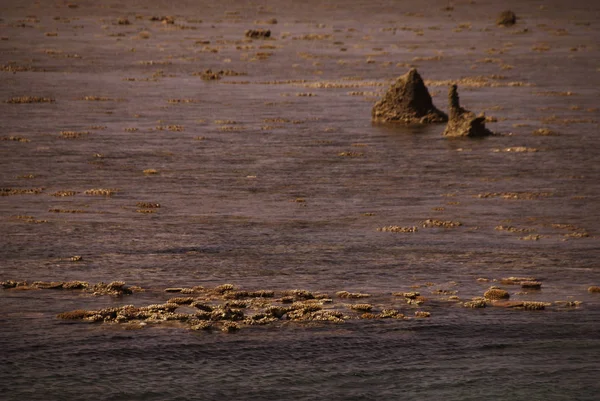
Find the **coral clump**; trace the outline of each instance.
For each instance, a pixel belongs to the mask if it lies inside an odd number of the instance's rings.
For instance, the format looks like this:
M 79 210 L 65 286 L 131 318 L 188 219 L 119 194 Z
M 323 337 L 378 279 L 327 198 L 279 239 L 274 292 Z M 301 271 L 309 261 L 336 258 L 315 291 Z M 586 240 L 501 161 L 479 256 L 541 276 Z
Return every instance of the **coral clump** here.
M 347 291 L 338 291 L 340 292 L 336 292 L 336 296 L 338 296 L 340 298 L 354 298 L 354 299 L 370 297 L 370 294 L 360 293 L 351 293 Z
M 316 299 L 315 295 L 311 292 L 306 290 L 294 289 L 295 290 L 291 290 L 283 291 L 282 294 L 285 297 L 290 297 L 294 300 L 303 300 Z
M 166 302 L 171 303 L 172 303 L 180 305 L 190 305 L 196 300 L 192 297 L 173 297 L 175 298 L 171 298 Z
M 377 228 L 377 231 L 385 232 L 404 233 L 413 233 L 418 231 L 418 228 L 415 226 L 410 227 L 392 226 L 385 226 L 383 227 Z
M 271 35 L 271 31 L 267 29 L 250 29 L 245 32 L 245 36 L 249 38 L 256 39 L 262 39 L 269 38 Z
M 588 292 L 593 293 L 600 293 L 600 286 L 591 286 L 588 288 Z
M 353 310 L 365 312 L 370 312 L 373 308 L 374 307 L 370 304 L 364 304 L 360 303 L 362 304 L 353 304 L 349 305 L 349 308 Z
M 517 20 L 517 16 L 514 12 L 510 10 L 506 10 L 499 14 L 499 15 L 496 21 L 496 24 L 500 26 L 507 26 L 505 27 L 511 26 L 515 24 Z
M 454 84 L 450 86 L 448 98 L 449 98 L 449 119 L 446 127 L 443 133 L 443 136 L 448 137 L 480 137 L 492 135 L 494 134 L 485 127 L 485 122 L 486 118 L 484 114 L 477 116 L 472 112 L 465 109 L 460 106 L 458 93 L 457 90 L 457 85 Z
M 95 189 L 91 189 L 84 191 L 84 194 L 88 195 L 101 196 L 111 196 L 118 192 L 117 191 L 116 189 L 109 189 L 97 188 Z
M 532 289 L 537 290 L 541 289 L 542 283 L 538 281 L 523 281 L 520 283 L 522 288 L 527 289 Z
M 374 105 L 372 111 L 372 121 L 385 123 L 396 122 L 408 124 L 415 123 L 439 123 L 448 121 L 448 116 L 434 106 L 429 92 L 417 70 L 413 68 L 403 75 L 397 78 L 396 82 L 388 89 L 383 98 Z
M 61 319 L 68 320 L 81 320 L 89 316 L 90 316 L 90 311 L 82 310 L 72 310 L 74 311 L 65 312 L 58 314 L 57 317 Z
M 6 101 L 6 103 L 13 104 L 17 104 L 38 103 L 54 103 L 56 99 L 43 97 L 29 96 L 23 96 L 21 97 L 14 97 Z
M 484 308 L 488 305 L 485 298 L 476 297 L 478 298 L 474 298 L 470 301 L 463 302 L 463 306 L 467 308 Z
M 528 301 L 524 301 L 521 307 L 527 310 L 544 310 L 546 306 L 552 305 L 551 304 L 542 302 Z
M 505 290 L 501 289 L 497 287 L 490 287 L 484 294 L 484 298 L 487 299 L 491 300 L 508 299 L 510 298 L 510 294 Z
M 519 285 L 523 282 L 532 282 L 537 280 L 533 277 L 514 277 L 512 276 L 507 278 L 503 278 L 499 281 L 503 284 L 508 285 Z
M 112 295 L 117 296 L 128 295 L 132 294 L 138 287 L 132 288 L 126 286 L 125 282 L 121 281 L 113 281 L 112 283 L 106 284 L 102 282 L 96 284 L 91 288 L 94 295 Z
M 426 228 L 429 227 L 454 228 L 462 225 L 462 223 L 457 221 L 445 221 L 434 219 L 428 219 L 424 221 L 423 220 L 422 226 Z

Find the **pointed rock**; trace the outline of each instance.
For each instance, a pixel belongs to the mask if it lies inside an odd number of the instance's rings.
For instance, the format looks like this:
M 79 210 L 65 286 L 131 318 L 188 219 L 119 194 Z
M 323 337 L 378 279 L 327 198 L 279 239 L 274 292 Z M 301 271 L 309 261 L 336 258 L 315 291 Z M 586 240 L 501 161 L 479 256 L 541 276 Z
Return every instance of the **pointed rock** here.
M 376 103 L 372 110 L 372 121 L 385 123 L 392 122 L 396 122 L 408 124 L 415 123 L 439 123 L 448 121 L 448 116 L 433 105 L 431 97 L 422 79 L 417 70 L 413 68 L 405 74 L 397 78 L 396 82 L 390 87 L 381 100 Z
M 449 90 L 448 100 L 449 102 L 449 119 L 443 135 L 447 137 L 479 137 L 493 135 L 493 133 L 485 127 L 485 115 L 482 113 L 481 115 L 477 116 L 472 112 L 461 107 L 459 103 L 459 98 L 456 85 L 452 85 Z

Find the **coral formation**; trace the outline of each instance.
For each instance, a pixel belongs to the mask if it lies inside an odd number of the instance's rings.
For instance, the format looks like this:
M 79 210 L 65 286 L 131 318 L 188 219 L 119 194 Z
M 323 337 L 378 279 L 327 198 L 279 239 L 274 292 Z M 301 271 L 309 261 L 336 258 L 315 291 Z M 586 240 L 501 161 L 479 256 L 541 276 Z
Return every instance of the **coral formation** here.
M 245 32 L 245 36 L 249 38 L 256 39 L 262 39 L 269 38 L 271 35 L 271 31 L 267 29 L 250 29 Z
M 477 116 L 472 112 L 465 109 L 460 106 L 456 84 L 450 86 L 448 98 L 449 98 L 449 117 L 447 125 L 443 133 L 443 136 L 448 137 L 480 137 L 492 135 L 494 134 L 485 127 L 485 122 L 486 118 L 484 114 Z
M 440 123 L 448 121 L 448 116 L 434 106 L 429 92 L 417 70 L 413 68 L 406 73 L 398 78 L 381 99 L 372 107 L 372 121 L 385 123 L 396 122 L 408 124 L 413 123 Z
M 505 290 L 501 289 L 497 287 L 490 287 L 484 294 L 485 299 L 494 300 L 505 299 L 509 299 L 510 297 L 509 293 Z
M 515 24 L 517 20 L 517 16 L 514 12 L 510 10 L 506 10 L 506 11 L 501 12 L 496 21 L 496 24 L 500 26 L 507 26 L 505 27 L 511 26 Z

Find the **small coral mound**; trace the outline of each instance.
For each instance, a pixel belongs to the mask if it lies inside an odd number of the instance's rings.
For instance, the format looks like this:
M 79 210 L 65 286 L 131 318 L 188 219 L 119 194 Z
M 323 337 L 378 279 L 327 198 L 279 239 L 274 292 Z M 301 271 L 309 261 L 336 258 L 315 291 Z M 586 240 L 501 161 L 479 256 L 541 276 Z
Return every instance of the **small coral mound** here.
M 376 103 L 372 110 L 372 121 L 385 123 L 396 122 L 408 124 L 415 123 L 440 123 L 448 121 L 448 116 L 434 106 L 429 92 L 417 70 L 413 68 L 405 74 L 397 78 L 396 82 L 388 89 L 383 98 Z
M 478 297 L 479 298 L 474 298 L 470 301 L 463 302 L 463 306 L 467 308 L 485 308 L 487 305 L 486 299 Z
M 245 32 L 245 36 L 249 38 L 256 39 L 260 39 L 269 38 L 271 35 L 271 31 L 267 29 L 250 29 Z
M 537 290 L 541 289 L 542 283 L 538 281 L 524 281 L 522 282 L 521 283 L 521 287 L 525 289 L 532 289 Z
M 410 227 L 404 227 L 393 225 L 395 226 L 386 226 L 378 228 L 377 227 L 377 231 L 384 232 L 405 233 L 413 233 L 418 231 L 418 228 L 414 226 Z
M 484 297 L 485 299 L 494 300 L 505 299 L 509 299 L 510 297 L 509 293 L 505 290 L 501 289 L 497 287 L 490 287 L 490 289 L 484 293 Z
M 507 10 L 502 12 L 501 12 L 496 21 L 496 24 L 500 26 L 507 26 L 505 27 L 511 26 L 515 24 L 517 20 L 517 16 L 516 15 L 513 11 Z
M 600 286 L 591 286 L 588 288 L 588 292 L 591 293 L 600 293 Z
M 363 298 L 370 297 L 370 294 L 358 293 L 351 293 L 347 291 L 338 291 L 340 292 L 336 292 L 336 296 L 340 297 L 341 298 Z
M 492 135 L 494 134 L 484 126 L 486 118 L 484 114 L 477 116 L 472 112 L 465 109 L 460 106 L 458 93 L 457 90 L 457 85 L 451 85 L 449 91 L 449 119 L 446 127 L 443 133 L 443 136 L 448 137 L 480 137 Z
M 437 227 L 446 228 L 453 228 L 458 227 L 462 225 L 462 223 L 457 221 L 445 221 L 434 219 L 428 219 L 422 222 L 422 226 L 425 228 Z

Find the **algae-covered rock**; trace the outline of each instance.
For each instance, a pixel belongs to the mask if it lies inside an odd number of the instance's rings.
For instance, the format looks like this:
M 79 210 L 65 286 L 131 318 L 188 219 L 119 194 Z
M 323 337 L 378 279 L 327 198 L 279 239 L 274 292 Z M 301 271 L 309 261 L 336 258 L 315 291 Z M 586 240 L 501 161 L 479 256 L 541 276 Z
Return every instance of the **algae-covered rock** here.
M 403 75 L 397 78 L 396 82 L 390 87 L 381 100 L 376 103 L 372 110 L 372 121 L 377 122 L 386 123 L 395 122 L 408 124 L 415 123 L 440 123 L 448 121 L 448 116 L 433 105 L 431 96 L 417 70 L 413 68 Z
M 492 135 L 494 134 L 484 126 L 486 118 L 484 114 L 476 116 L 474 113 L 461 107 L 459 102 L 459 98 L 456 85 L 451 85 L 448 96 L 449 100 L 449 119 L 446 127 L 443 133 L 443 136 L 448 137 L 480 137 Z

